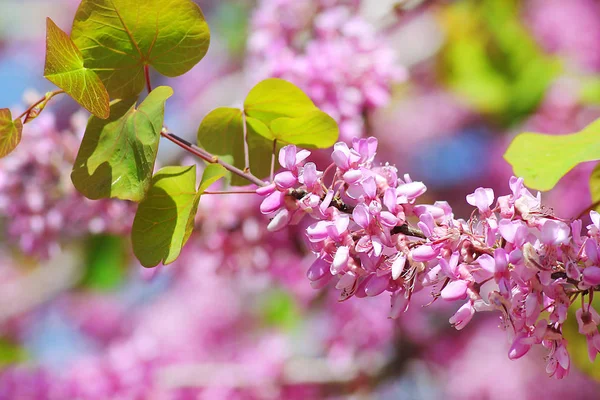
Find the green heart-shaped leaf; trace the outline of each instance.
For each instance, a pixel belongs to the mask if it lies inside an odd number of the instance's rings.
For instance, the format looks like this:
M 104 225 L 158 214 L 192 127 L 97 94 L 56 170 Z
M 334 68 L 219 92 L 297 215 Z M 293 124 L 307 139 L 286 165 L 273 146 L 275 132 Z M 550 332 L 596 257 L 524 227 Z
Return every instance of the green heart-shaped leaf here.
M 199 145 L 211 153 L 218 156 L 230 156 L 233 160 L 233 165 L 243 170 L 245 166 L 243 131 L 243 115 L 241 109 L 221 107 L 211 111 L 203 120 L 199 128 L 197 137 Z M 249 153 L 250 169 L 255 176 L 263 178 L 269 175 L 271 162 L 272 142 L 264 137 L 264 132 L 269 129 L 260 121 L 247 116 L 247 138 Z M 249 185 L 248 181 L 236 175 L 232 175 L 232 185 L 238 186 Z M 263 132 L 261 136 L 258 131 Z
M 523 177 L 527 186 L 539 190 L 551 190 L 563 176 L 579 163 L 600 159 L 600 119 L 595 121 L 579 132 L 567 135 L 546 135 L 535 133 L 522 133 L 515 138 L 503 156 L 513 167 L 515 175 Z
M 300 88 L 289 82 L 281 79 L 271 78 L 262 81 L 252 88 L 248 94 L 244 102 L 244 109 L 247 116 L 258 119 L 266 125 L 269 126 L 273 120 L 282 117 L 300 117 L 318 109 L 307 95 Z
M 163 126 L 165 101 L 174 93 L 170 87 L 162 86 L 153 90 L 137 109 L 135 108 L 136 98 L 115 101 L 111 106 L 110 119 L 102 120 L 92 116 L 89 121 L 71 176 L 75 187 L 85 196 L 91 199 L 107 198 L 111 197 L 135 201 L 139 201 L 143 199 L 150 185 L 160 137 L 160 132 Z
M 13 120 L 10 110 L 6 108 L 0 110 L 0 157 L 4 157 L 13 151 L 19 143 L 21 139 L 23 125 L 20 119 Z
M 82 0 L 74 20 L 71 37 L 83 54 L 85 66 L 95 71 L 101 78 L 112 97 L 123 98 L 139 94 L 144 88 L 144 67 L 149 65 L 165 76 L 172 77 L 184 74 L 203 58 L 209 47 L 210 35 L 208 26 L 200 9 L 192 0 L 145 0 L 141 1 L 123 0 Z
M 102 82 L 95 72 L 85 67 L 82 54 L 67 34 L 60 29 L 51 19 L 47 18 L 46 56 L 44 74 L 46 78 L 63 90 L 82 106 L 97 117 L 104 119 L 109 117 L 109 97 L 107 91 Z
M 227 171 L 220 165 L 212 164 L 206 167 L 198 192 L 195 188 L 196 176 L 196 167 L 171 166 L 163 168 L 154 175 L 148 195 L 139 205 L 134 221 L 132 231 L 132 241 L 134 253 L 144 267 L 154 267 L 161 262 L 166 265 L 174 261 L 179 255 L 183 246 L 189 238 L 193 230 L 193 224 L 200 197 L 207 187 L 225 175 Z
M 339 129 L 335 120 L 327 114 L 319 110 L 317 110 L 296 118 L 280 118 L 273 120 L 270 126 L 270 130 L 273 138 L 283 143 L 297 145 L 306 148 L 327 148 L 333 146 L 338 139 L 339 133 Z

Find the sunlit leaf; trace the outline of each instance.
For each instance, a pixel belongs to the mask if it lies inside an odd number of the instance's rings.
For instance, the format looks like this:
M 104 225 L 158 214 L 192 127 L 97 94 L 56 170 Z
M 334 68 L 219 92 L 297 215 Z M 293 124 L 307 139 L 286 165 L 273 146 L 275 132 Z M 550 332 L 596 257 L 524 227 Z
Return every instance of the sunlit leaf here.
M 596 120 L 581 131 L 570 135 L 546 135 L 535 133 L 522 133 L 515 138 L 503 156 L 513 166 L 514 174 L 523 177 L 526 185 L 534 189 L 543 190 L 549 190 L 568 172 L 579 163 L 600 159 L 600 120 Z
M 145 86 L 144 66 L 149 65 L 165 76 L 172 77 L 184 74 L 203 58 L 208 49 L 210 38 L 209 28 L 199 7 L 192 0 L 145 0 L 141 1 L 123 0 L 83 0 L 78 9 L 74 20 L 71 37 L 83 54 L 85 66 L 96 71 L 104 83 L 112 97 L 121 98 L 139 94 Z
M 336 121 L 327 114 L 319 110 L 294 118 L 279 118 L 272 121 L 270 128 L 273 137 L 283 144 L 293 144 L 307 148 L 327 148 L 333 146 L 338 139 L 339 131 Z
M 193 231 L 193 222 L 201 195 L 207 187 L 225 175 L 226 171 L 222 166 L 213 164 L 207 167 L 198 191 L 195 187 L 196 181 L 196 166 L 171 166 L 163 168 L 154 175 L 148 195 L 140 204 L 134 220 L 132 232 L 132 240 L 134 253 L 144 267 L 153 267 L 161 263 L 168 264 L 174 261 L 179 255 L 183 246 Z
M 170 87 L 162 86 L 153 90 L 137 109 L 135 105 L 137 99 L 118 100 L 111 105 L 110 119 L 102 120 L 91 116 L 71 176 L 75 186 L 82 194 L 91 199 L 108 198 L 108 197 L 139 201 L 143 199 L 150 185 L 160 137 L 160 132 L 163 125 L 165 101 L 174 93 Z
M 0 109 L 0 157 L 3 157 L 13 151 L 19 143 L 21 139 L 23 125 L 20 119 L 13 120 L 10 110 L 6 108 Z
M 203 173 L 201 181 L 196 194 L 195 205 L 190 215 L 186 229 L 183 245 L 186 242 L 193 231 L 194 225 L 194 218 L 196 214 L 200 197 L 211 185 L 220 179 L 228 177 L 229 173 L 224 167 L 218 164 L 208 164 Z
M 247 116 L 258 119 L 266 125 L 269 126 L 273 120 L 282 117 L 300 117 L 318 109 L 307 95 L 300 88 L 289 82 L 281 79 L 271 78 L 262 81 L 252 88 L 245 99 L 244 105 L 244 109 Z
M 243 170 L 245 166 L 244 148 L 243 117 L 242 111 L 238 109 L 221 107 L 211 111 L 203 120 L 199 128 L 197 137 L 199 145 L 212 154 L 218 156 L 230 156 L 233 160 L 233 165 Z M 247 131 L 250 160 L 250 169 L 255 176 L 263 178 L 269 175 L 271 162 L 272 142 L 264 137 L 264 132 L 269 129 L 260 121 L 247 116 Z M 232 175 L 232 185 L 240 186 L 250 184 L 246 180 L 236 175 Z M 262 136 L 258 134 L 257 130 L 263 132 Z
M 109 97 L 106 89 L 97 74 L 92 70 L 85 67 L 83 57 L 80 51 L 66 33 L 61 30 L 51 19 L 47 17 L 46 59 L 45 63 L 44 76 L 53 83 L 62 89 L 83 107 L 99 118 L 106 119 L 109 115 Z

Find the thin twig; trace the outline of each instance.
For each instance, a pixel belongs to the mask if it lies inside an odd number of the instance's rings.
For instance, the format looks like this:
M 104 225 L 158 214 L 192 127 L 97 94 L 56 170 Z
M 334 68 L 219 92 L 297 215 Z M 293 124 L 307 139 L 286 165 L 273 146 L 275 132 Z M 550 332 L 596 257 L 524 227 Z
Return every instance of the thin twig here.
M 276 138 L 273 142 L 272 155 L 270 173 L 270 181 L 273 182 L 274 176 L 275 161 L 276 153 L 277 140 Z
M 248 190 L 250 191 L 237 190 L 233 190 L 231 191 L 205 191 L 201 193 L 204 194 L 215 195 L 232 194 L 256 194 L 256 191 Z
M 246 172 L 250 172 L 249 153 L 249 149 L 247 135 L 247 123 L 246 116 L 244 110 L 242 110 L 242 118 L 243 136 L 244 156 L 245 164 L 244 171 Z
M 33 109 L 45 101 L 48 101 L 55 96 L 59 94 L 65 93 L 64 90 L 57 90 L 50 92 L 46 93 L 43 97 L 34 103 L 27 109 L 21 114 L 17 117 L 17 119 L 21 119 L 21 118 L 25 117 L 25 121 L 24 123 L 28 122 L 27 120 L 29 116 L 29 115 Z
M 255 176 L 248 172 L 243 171 L 236 167 L 211 154 L 205 150 L 170 132 L 164 127 L 161 131 L 161 136 L 169 140 L 190 153 L 210 163 L 219 164 L 229 171 L 241 177 L 258 186 L 265 186 L 269 184 L 261 180 Z

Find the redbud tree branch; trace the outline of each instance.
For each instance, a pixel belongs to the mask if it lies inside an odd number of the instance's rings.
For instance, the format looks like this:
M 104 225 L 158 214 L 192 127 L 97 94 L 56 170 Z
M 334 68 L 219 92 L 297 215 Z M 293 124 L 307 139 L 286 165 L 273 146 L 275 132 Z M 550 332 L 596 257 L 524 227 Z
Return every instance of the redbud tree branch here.
M 161 136 L 169 140 L 188 152 L 200 158 L 209 163 L 219 164 L 229 171 L 241 177 L 258 186 L 266 186 L 268 183 L 258 178 L 249 172 L 246 172 L 224 161 L 218 157 L 213 155 L 205 150 L 170 132 L 165 127 L 161 131 Z
M 21 114 L 17 117 L 17 119 L 21 119 L 21 118 L 25 117 L 23 122 L 24 124 L 30 121 L 29 117 L 32 111 L 38 106 L 45 101 L 47 102 L 48 101 L 55 96 L 60 94 L 65 93 L 64 90 L 57 90 L 50 92 L 46 93 L 43 97 L 35 102 Z

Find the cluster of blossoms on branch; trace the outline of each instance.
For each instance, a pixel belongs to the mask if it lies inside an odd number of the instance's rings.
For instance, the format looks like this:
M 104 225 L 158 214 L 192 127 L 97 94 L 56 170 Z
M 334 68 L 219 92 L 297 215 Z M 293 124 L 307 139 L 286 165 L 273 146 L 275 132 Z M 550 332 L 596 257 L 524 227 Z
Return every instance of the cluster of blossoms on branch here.
M 331 157 L 334 163 L 321 172 L 313 162 L 305 162 L 310 152 L 291 145 L 284 147 L 278 156 L 283 169 L 270 185 L 258 189 L 257 193 L 265 196 L 260 211 L 271 216 L 269 230 L 278 230 L 309 215 L 317 220 L 305 230 L 312 251 L 318 256 L 306 274 L 314 288 L 320 288 L 332 281 L 341 292 L 340 302 L 352 297 L 373 297 L 388 291 L 391 295 L 391 317 L 395 318 L 408 309 L 412 294 L 429 289 L 433 300 L 465 301 L 449 321 L 459 330 L 467 325 L 476 311 L 500 311 L 501 328 L 506 330 L 512 344 L 508 354 L 511 359 L 521 358 L 534 344 L 540 344 L 548 350 L 546 371 L 553 377 L 562 378 L 569 372 L 570 360 L 562 330 L 570 307 L 579 296 L 582 304 L 576 313 L 580 333 L 586 335 L 591 361 L 600 350 L 600 338 L 597 327 L 600 317 L 591 305 L 594 291 L 600 284 L 600 214 L 591 212 L 593 224 L 587 227 L 587 236 L 581 235 L 582 223 L 579 219 L 568 224 L 544 210 L 539 193 L 536 197 L 524 187 L 522 179 L 514 177 L 510 180 L 511 194 L 495 198 L 492 189 L 478 188 L 465 199 L 476 208 L 468 221 L 456 219 L 448 202 L 417 204 L 417 200 L 426 190 L 424 183 L 412 181 L 408 175 L 399 178 L 395 166 L 374 164 L 378 140 L 371 138 L 353 140 L 351 149 L 343 142 L 335 144 Z

